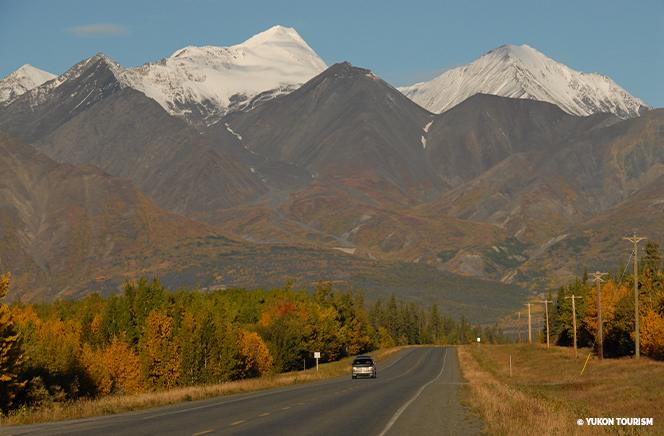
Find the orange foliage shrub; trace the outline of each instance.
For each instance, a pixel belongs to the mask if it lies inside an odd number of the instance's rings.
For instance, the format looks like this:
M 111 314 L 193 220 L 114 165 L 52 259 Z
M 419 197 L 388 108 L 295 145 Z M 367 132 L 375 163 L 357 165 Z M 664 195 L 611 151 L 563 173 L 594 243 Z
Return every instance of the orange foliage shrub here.
M 260 320 L 259 319 L 259 324 L 266 327 L 272 325 L 276 319 L 286 316 L 293 311 L 295 315 L 301 318 L 306 318 L 306 314 L 296 306 L 293 302 L 287 301 L 278 301 L 273 305 L 267 308 L 263 313 Z

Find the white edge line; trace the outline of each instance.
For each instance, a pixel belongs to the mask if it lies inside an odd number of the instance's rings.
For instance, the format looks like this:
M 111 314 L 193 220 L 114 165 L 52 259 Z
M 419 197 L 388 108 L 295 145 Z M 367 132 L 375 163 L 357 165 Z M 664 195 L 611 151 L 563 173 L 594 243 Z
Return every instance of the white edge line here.
M 384 429 L 378 436 L 384 436 L 389 430 L 392 426 L 411 403 L 415 401 L 424 389 L 429 385 L 438 379 L 442 374 L 444 370 L 446 361 L 446 357 L 449 347 L 445 353 L 443 363 L 441 370 L 437 377 L 422 386 L 414 396 L 399 409 L 388 423 Z

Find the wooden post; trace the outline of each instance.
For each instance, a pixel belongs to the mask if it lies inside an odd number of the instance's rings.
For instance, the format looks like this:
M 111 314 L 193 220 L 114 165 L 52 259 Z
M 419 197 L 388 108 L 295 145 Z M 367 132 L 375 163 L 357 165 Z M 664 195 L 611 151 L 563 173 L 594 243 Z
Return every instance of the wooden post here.
M 565 299 L 572 299 L 573 322 L 574 338 L 575 359 L 576 358 L 578 358 L 577 343 L 577 331 L 576 322 L 575 303 L 575 299 L 579 298 L 583 298 L 580 296 L 575 296 L 573 295 L 569 297 L 565 297 Z
M 518 320 L 519 318 L 518 327 L 518 336 L 517 343 L 521 343 L 521 325 L 520 312 L 518 312 Z
M 598 271 L 595 273 L 588 274 L 594 277 L 592 281 L 597 282 L 597 295 L 598 317 L 598 337 L 597 335 L 598 343 L 598 357 L 601 361 L 603 358 L 603 327 L 602 323 L 601 302 L 601 295 L 600 282 L 602 282 L 601 275 L 606 275 L 609 273 L 601 273 Z
M 529 303 L 527 303 L 528 307 L 528 329 L 529 343 L 532 343 L 532 338 L 531 319 L 531 315 L 530 308 L 531 304 Z
M 645 237 L 637 237 L 635 232 L 633 238 L 622 237 L 623 240 L 627 240 L 634 243 L 634 289 L 635 311 L 635 358 L 638 360 L 640 356 L 640 345 L 639 322 L 638 292 L 638 278 L 637 243 L 642 240 L 647 238 Z
M 545 304 L 546 322 L 546 326 L 547 344 L 547 348 L 549 348 L 549 327 L 548 308 L 548 303 L 553 303 L 553 301 L 550 301 L 544 300 L 541 302 Z

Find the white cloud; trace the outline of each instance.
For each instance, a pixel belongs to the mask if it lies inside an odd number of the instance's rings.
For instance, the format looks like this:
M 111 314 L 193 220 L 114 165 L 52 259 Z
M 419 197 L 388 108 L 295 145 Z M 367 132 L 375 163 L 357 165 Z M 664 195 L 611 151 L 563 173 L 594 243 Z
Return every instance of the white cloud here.
M 106 23 L 99 23 L 97 24 L 85 25 L 66 29 L 67 33 L 73 36 L 82 37 L 107 37 L 124 36 L 130 34 L 130 31 L 128 27 L 116 24 Z

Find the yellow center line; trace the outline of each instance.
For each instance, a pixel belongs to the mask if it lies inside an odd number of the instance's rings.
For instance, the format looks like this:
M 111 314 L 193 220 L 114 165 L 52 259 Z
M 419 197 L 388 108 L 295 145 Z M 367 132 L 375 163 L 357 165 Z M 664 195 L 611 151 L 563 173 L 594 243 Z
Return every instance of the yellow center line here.
M 243 420 L 242 421 L 238 421 L 234 423 L 230 424 L 232 426 L 246 422 Z
M 215 430 L 206 430 L 208 431 L 204 431 L 197 433 L 193 434 L 193 436 L 197 436 L 212 432 Z
M 286 410 L 291 408 L 289 407 L 286 407 L 282 408 L 282 410 Z
M 267 416 L 271 414 L 269 413 L 266 413 L 259 415 L 259 417 Z
M 298 403 L 298 405 L 303 405 L 306 403 Z

